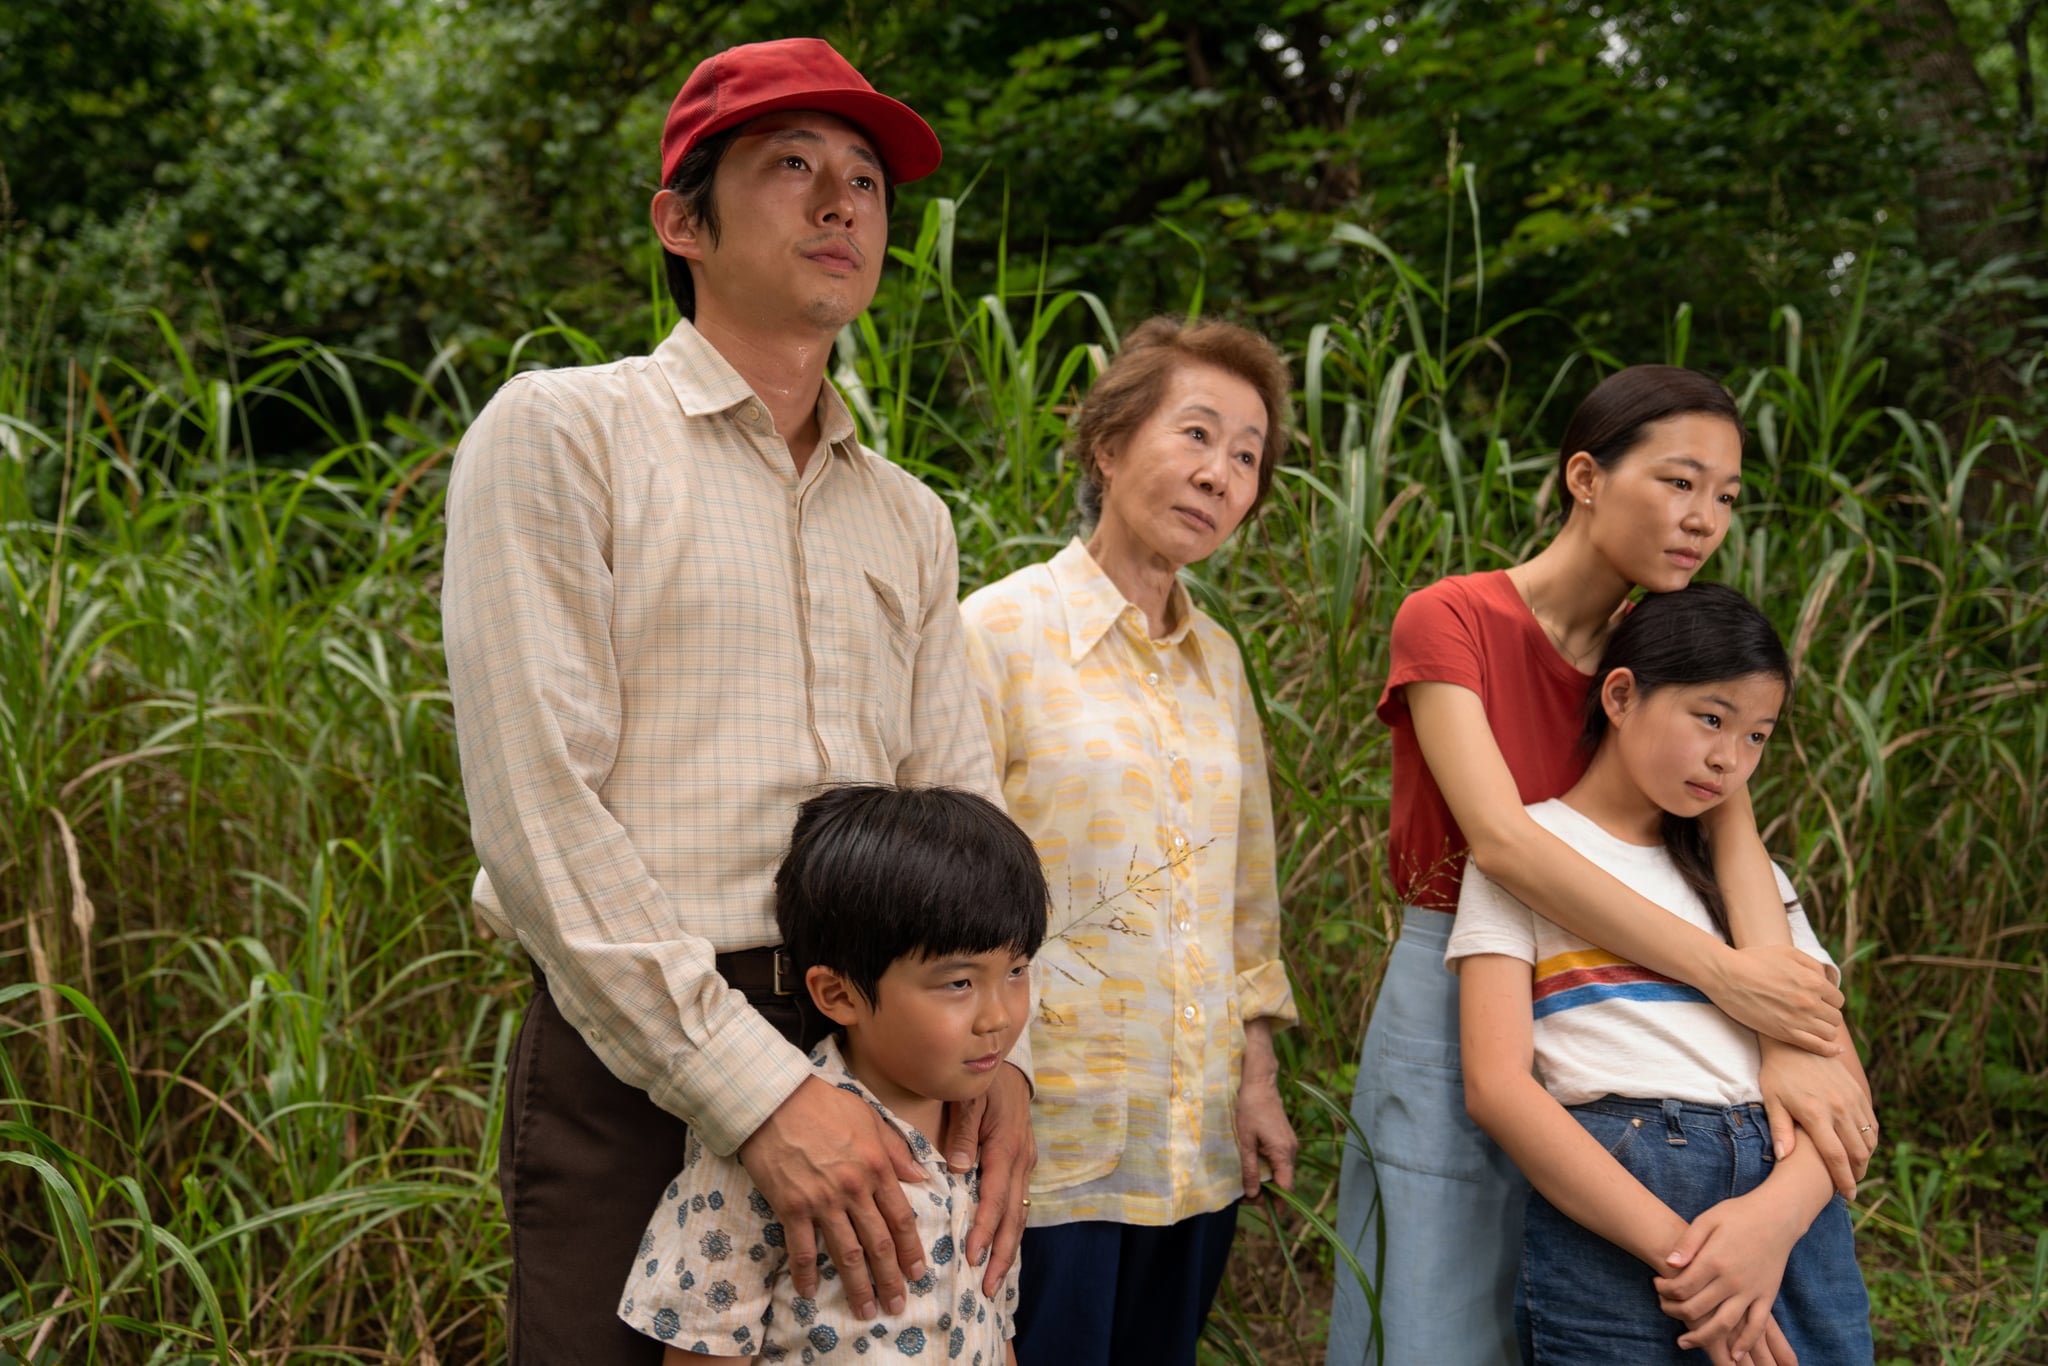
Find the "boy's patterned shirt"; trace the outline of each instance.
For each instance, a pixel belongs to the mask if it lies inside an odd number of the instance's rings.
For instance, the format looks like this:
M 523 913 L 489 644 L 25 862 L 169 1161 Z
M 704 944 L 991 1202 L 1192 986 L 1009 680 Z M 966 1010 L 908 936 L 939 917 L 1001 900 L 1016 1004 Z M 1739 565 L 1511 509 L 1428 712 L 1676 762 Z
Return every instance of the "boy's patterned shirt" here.
M 909 1285 L 904 1315 L 856 1320 L 831 1260 L 820 1250 L 821 1290 L 815 1299 L 796 1295 L 790 1275 L 783 1227 L 735 1157 L 717 1156 L 692 1135 L 684 1168 L 667 1189 L 649 1224 L 623 1293 L 618 1315 L 637 1331 L 674 1346 L 709 1355 L 810 1364 L 867 1356 L 961 1362 L 965 1366 L 1001 1366 L 1017 1298 L 1018 1267 L 1013 1264 L 997 1298 L 981 1294 L 981 1268 L 967 1266 L 964 1248 L 978 1202 L 978 1173 L 953 1174 L 930 1140 L 875 1101 L 851 1074 L 833 1038 L 812 1053 L 809 1064 L 823 1079 L 866 1100 L 903 1135 L 929 1178 L 924 1184 L 903 1184 L 925 1247 L 927 1274 Z
M 976 592 L 963 603 L 968 645 L 1006 806 L 1039 850 L 1053 898 L 1048 937 L 1033 966 L 1039 1002 L 1029 1034 L 1034 1071 L 1033 1227 L 1093 1219 L 1157 1227 L 1223 1208 L 1242 1195 L 1235 1112 L 1247 1020 L 1293 1021 L 1297 1016 L 1280 950 L 1274 838 L 1263 735 L 1239 650 L 1226 632 L 1175 585 L 1176 630 L 1152 640 L 1145 621 L 1076 539 L 1055 556 Z

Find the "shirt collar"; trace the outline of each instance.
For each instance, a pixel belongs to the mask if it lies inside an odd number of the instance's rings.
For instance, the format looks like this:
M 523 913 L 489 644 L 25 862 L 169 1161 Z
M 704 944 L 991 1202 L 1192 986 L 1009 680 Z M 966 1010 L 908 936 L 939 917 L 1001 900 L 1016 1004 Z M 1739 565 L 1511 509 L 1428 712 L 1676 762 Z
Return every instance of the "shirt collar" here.
M 949 1172 L 944 1160 L 926 1136 L 897 1116 L 873 1096 L 852 1073 L 846 1062 L 836 1034 L 831 1034 L 811 1050 L 810 1063 L 825 1081 L 862 1099 L 904 1136 L 914 1157 L 929 1170 L 940 1173 Z
M 680 318 L 672 331 L 656 349 L 652 357 L 668 381 L 683 412 L 691 418 L 729 412 L 758 399 L 749 385 L 716 348 L 703 338 L 690 320 Z M 856 434 L 852 414 L 830 380 L 821 383 L 817 407 L 821 443 L 839 455 L 851 455 Z
M 1176 580 L 1170 594 L 1169 613 L 1178 623 L 1166 637 L 1151 639 L 1142 610 L 1128 601 L 1076 536 L 1049 562 L 1049 569 L 1065 609 L 1070 663 L 1079 663 L 1121 619 L 1134 638 L 1172 647 L 1188 642 L 1199 662 L 1199 637 L 1191 633 L 1195 610 L 1185 585 Z

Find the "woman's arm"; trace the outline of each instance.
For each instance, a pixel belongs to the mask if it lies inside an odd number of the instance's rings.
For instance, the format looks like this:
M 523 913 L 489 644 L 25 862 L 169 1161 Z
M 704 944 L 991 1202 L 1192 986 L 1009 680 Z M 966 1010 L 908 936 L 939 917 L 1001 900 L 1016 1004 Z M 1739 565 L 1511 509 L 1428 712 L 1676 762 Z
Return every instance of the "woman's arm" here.
M 1565 1215 L 1659 1271 L 1668 1270 L 1667 1255 L 1685 1235 L 1686 1222 L 1632 1176 L 1532 1077 L 1533 1017 L 1530 964 L 1504 955 L 1482 954 L 1460 960 L 1461 1046 L 1468 1113 L 1508 1154 L 1532 1185 Z
M 1288 1120 L 1280 1094 L 1272 1031 L 1295 1022 L 1299 1015 L 1281 954 L 1281 921 L 1276 869 L 1276 844 L 1264 736 L 1249 682 L 1241 678 L 1233 688 L 1237 731 L 1237 764 L 1240 780 L 1233 895 L 1232 960 L 1237 970 L 1233 990 L 1243 1025 L 1244 1045 L 1235 1115 L 1242 1185 L 1247 1201 L 1257 1201 L 1261 1192 L 1261 1159 L 1270 1167 L 1275 1183 L 1291 1192 L 1299 1141 Z
M 1284 1190 L 1292 1191 L 1298 1140 L 1286 1115 L 1278 1088 L 1276 1055 L 1272 1044 L 1272 1018 L 1245 1021 L 1244 1030 L 1246 1046 L 1236 1106 L 1236 1135 L 1245 1200 L 1257 1201 L 1262 1193 L 1261 1162 L 1270 1167 L 1273 1181 Z
M 1584 939 L 1639 964 L 1699 987 L 1726 1013 L 1752 1029 L 1820 1053 L 1833 1053 L 1841 1023 L 1841 995 L 1816 962 L 1786 943 L 1737 949 L 1661 910 L 1573 850 L 1528 816 L 1477 693 L 1453 683 L 1406 684 L 1405 698 L 1422 755 L 1470 847 L 1470 857 L 1487 874 L 1544 917 Z
M 1780 1160 L 1793 1153 L 1800 1130 L 1806 1131 L 1844 1197 L 1852 1196 L 1874 1149 L 1876 1122 L 1868 1088 L 1849 1046 L 1836 1058 L 1823 1057 L 1762 1034 L 1760 1082 Z M 1781 887 L 1758 830 L 1746 786 L 1742 786 L 1702 817 L 1714 863 L 1715 876 L 1726 903 L 1731 938 L 1742 947 L 1793 942 Z

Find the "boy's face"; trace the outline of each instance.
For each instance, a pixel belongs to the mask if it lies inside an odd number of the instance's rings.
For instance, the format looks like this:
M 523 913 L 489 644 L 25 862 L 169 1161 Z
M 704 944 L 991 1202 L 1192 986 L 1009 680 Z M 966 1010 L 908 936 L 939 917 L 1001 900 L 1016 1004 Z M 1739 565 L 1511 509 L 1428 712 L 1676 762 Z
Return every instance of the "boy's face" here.
M 975 1099 L 985 1092 L 1027 1023 L 1030 1006 L 1030 966 L 1026 956 L 1006 949 L 930 960 L 907 956 L 893 962 L 880 979 L 874 1004 L 849 989 L 827 1014 L 846 1027 L 850 1058 L 856 1074 L 890 1110 L 901 1113 L 920 1099 L 947 1102 Z

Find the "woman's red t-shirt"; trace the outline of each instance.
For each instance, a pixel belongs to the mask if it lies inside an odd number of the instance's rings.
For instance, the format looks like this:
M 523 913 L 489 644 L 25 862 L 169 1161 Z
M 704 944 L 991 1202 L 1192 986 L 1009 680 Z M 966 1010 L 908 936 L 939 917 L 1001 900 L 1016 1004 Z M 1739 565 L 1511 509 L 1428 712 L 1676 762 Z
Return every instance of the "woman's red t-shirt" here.
M 1468 846 L 1420 752 L 1403 689 L 1414 682 L 1443 682 L 1467 688 L 1480 698 L 1493 734 L 1525 805 L 1561 796 L 1582 775 L 1587 759 L 1578 743 L 1591 681 L 1560 656 L 1504 570 L 1447 578 L 1407 596 L 1397 613 L 1391 635 L 1392 670 L 1376 710 L 1393 732 L 1392 805 L 1389 838 L 1391 872 L 1395 889 L 1405 903 L 1454 913 Z

